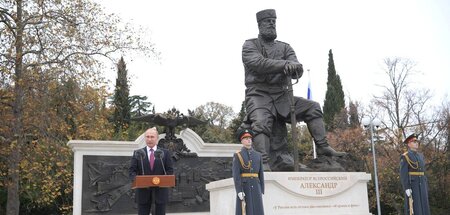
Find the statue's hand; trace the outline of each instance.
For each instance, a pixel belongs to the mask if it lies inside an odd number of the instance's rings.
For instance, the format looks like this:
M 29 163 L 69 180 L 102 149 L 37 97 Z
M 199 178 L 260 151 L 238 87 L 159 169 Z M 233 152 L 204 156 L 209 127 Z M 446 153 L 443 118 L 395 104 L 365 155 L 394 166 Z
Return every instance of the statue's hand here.
M 286 63 L 285 69 L 284 71 L 287 76 L 290 76 L 294 78 L 298 78 L 302 77 L 303 73 L 303 68 L 302 64 L 298 63 L 288 63 L 287 65 Z

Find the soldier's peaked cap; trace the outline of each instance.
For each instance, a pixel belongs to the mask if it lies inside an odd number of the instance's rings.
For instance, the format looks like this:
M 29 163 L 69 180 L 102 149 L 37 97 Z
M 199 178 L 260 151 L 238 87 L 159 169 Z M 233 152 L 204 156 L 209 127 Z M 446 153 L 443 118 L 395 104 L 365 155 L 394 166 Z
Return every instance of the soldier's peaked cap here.
M 418 134 L 414 133 L 412 134 L 405 139 L 403 143 L 406 144 L 407 144 L 415 139 L 419 138 L 418 137 Z
M 240 141 L 245 137 L 252 137 L 254 136 L 254 132 L 252 130 L 248 129 L 241 129 L 237 131 L 237 136 L 236 134 L 238 141 Z
M 264 19 L 267 18 L 277 18 L 276 15 L 276 13 L 274 9 L 265 9 L 267 10 L 263 10 L 256 13 L 257 22 L 259 22 Z

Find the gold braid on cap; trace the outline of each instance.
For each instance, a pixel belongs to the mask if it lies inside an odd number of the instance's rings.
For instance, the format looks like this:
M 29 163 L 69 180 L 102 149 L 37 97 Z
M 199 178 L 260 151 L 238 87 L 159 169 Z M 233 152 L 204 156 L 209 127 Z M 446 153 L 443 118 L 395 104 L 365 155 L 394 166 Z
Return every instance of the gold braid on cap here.
M 419 168 L 419 164 L 418 161 L 415 161 L 415 162 L 410 159 L 408 155 L 408 152 L 406 152 L 403 154 L 405 157 L 407 162 L 412 169 L 417 169 Z
M 243 160 L 242 156 L 239 151 L 237 152 L 236 153 L 239 159 L 241 165 L 243 169 L 247 169 L 247 170 L 251 168 L 252 160 L 249 160 L 248 164 L 246 166 Z

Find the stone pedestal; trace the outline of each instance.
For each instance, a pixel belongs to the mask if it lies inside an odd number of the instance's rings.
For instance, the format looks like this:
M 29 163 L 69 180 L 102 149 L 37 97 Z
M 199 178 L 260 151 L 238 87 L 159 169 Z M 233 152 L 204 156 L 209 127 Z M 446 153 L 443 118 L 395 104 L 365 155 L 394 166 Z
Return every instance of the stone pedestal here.
M 272 215 L 280 214 L 281 215 L 327 215 L 331 214 L 336 215 L 340 214 L 344 215 L 370 215 L 368 202 L 367 183 L 371 178 L 370 174 L 359 172 L 265 172 L 265 194 L 263 197 L 265 214 Z M 205 186 L 210 193 L 210 214 L 219 215 L 225 215 L 234 214 L 236 194 L 232 178 L 212 182 Z

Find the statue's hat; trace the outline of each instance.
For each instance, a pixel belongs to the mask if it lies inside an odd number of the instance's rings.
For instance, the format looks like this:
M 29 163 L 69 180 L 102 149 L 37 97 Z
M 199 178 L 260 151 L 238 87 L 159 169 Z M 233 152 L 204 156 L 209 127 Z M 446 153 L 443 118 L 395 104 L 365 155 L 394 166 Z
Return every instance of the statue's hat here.
M 276 13 L 274 9 L 265 9 L 267 10 L 263 10 L 256 13 L 257 22 L 259 22 L 264 19 L 267 18 L 277 18 L 276 15 Z

